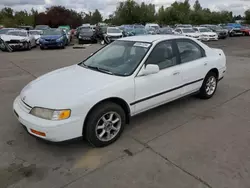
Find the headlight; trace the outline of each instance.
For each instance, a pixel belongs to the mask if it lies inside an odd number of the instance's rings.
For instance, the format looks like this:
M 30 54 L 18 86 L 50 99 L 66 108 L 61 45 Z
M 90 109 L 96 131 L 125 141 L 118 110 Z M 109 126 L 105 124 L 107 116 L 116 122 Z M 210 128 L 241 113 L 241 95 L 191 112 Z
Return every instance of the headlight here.
M 63 36 L 59 38 L 56 40 L 59 41 L 63 40 Z
M 71 110 L 68 109 L 64 110 L 55 110 L 49 109 L 38 107 L 34 107 L 30 112 L 30 114 L 35 115 L 33 116 L 39 117 L 43 119 L 52 120 L 61 120 L 69 118 L 71 114 Z

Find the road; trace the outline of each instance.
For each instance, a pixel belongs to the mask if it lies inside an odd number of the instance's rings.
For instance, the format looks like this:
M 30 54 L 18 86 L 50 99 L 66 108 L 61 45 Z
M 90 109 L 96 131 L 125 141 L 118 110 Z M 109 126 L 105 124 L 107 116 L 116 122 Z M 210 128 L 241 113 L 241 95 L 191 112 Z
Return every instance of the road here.
M 42 188 L 46 187 L 53 188 L 77 188 L 81 187 L 108 188 L 141 188 L 163 188 L 167 187 L 178 188 L 250 188 L 250 125 L 250 91 L 250 37 L 238 37 L 209 43 L 210 46 L 223 49 L 227 56 L 227 75 L 219 84 L 217 92 L 211 100 L 202 100 L 192 97 L 182 99 L 146 112 L 133 118 L 131 124 L 127 126 L 121 138 L 109 147 L 98 149 L 90 147 L 85 141 L 79 140 L 57 144 L 45 142 L 28 135 L 16 119 L 12 112 L 12 102 L 26 84 L 37 77 L 52 70 L 79 62 L 98 49 L 100 45 L 94 45 L 81 49 L 75 49 L 68 47 L 64 50 L 48 50 L 42 51 L 38 48 L 28 52 L 0 53 L 0 141 L 0 188 Z

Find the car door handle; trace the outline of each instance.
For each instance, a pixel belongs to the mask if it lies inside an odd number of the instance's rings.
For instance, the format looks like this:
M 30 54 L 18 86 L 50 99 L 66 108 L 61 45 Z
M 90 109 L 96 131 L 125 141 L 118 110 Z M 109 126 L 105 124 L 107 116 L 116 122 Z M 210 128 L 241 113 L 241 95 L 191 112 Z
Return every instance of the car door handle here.
M 181 73 L 179 72 L 174 72 L 173 75 L 179 75 Z
M 204 66 L 207 66 L 207 62 L 206 63 L 205 61 Z

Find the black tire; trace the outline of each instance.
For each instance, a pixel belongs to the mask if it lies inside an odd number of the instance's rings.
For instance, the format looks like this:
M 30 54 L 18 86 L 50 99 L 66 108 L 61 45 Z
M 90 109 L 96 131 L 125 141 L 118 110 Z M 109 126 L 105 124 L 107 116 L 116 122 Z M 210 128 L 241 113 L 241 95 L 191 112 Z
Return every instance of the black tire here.
M 32 48 L 31 44 L 32 43 L 28 42 L 28 46 L 27 50 L 31 50 Z
M 40 46 L 40 49 L 43 50 L 44 50 L 44 47 Z
M 212 97 L 215 93 L 217 88 L 218 80 L 218 79 L 215 73 L 213 72 L 209 72 L 206 76 L 204 80 L 201 89 L 200 87 L 199 96 L 202 99 L 208 99 Z M 208 94 L 208 92 L 206 90 L 208 80 L 212 77 L 215 79 L 216 85 L 215 83 L 215 88 L 212 94 Z
M 84 134 L 85 138 L 92 146 L 97 147 L 103 147 L 111 144 L 117 140 L 119 138 L 123 131 L 126 123 L 126 116 L 124 110 L 118 105 L 114 103 L 110 102 L 106 102 L 101 104 L 100 104 L 95 107 L 94 108 L 90 113 L 87 118 L 86 121 L 83 134 Z M 101 118 L 104 115 L 108 113 L 109 112 L 114 112 L 118 114 L 119 114 L 121 123 L 120 128 L 115 137 L 108 141 L 104 141 L 100 140 L 96 134 L 96 127 L 98 122 Z

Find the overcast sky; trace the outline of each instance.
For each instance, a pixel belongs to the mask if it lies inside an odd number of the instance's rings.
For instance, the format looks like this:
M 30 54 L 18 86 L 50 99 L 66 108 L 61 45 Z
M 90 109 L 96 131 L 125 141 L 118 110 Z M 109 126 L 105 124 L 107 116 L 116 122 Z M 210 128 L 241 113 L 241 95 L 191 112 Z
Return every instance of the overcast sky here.
M 0 8 L 7 6 L 12 8 L 16 10 L 20 10 L 25 9 L 29 11 L 32 7 L 37 10 L 42 11 L 47 7 L 54 5 L 62 5 L 66 7 L 66 8 L 70 8 L 74 9 L 78 11 L 92 11 L 98 8 L 105 17 L 114 12 L 117 4 L 120 0 L 0 0 Z M 232 11 L 236 15 L 240 14 L 243 15 L 245 10 L 250 9 L 250 0 L 200 0 L 202 7 L 210 8 L 212 10 L 225 10 Z M 166 7 L 175 1 L 173 0 L 135 0 L 138 2 L 143 2 L 156 4 L 156 9 L 162 5 Z M 195 0 L 190 0 L 190 3 L 193 4 Z

